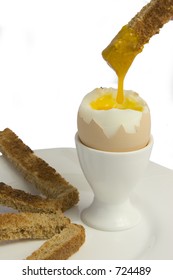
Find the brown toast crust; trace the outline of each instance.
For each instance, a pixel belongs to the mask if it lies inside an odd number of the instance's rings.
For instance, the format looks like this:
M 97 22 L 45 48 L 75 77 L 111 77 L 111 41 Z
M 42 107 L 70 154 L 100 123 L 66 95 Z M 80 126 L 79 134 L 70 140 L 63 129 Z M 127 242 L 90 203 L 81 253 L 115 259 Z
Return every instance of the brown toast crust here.
M 61 232 L 61 230 L 69 224 L 70 220 L 64 216 L 60 210 L 55 213 L 32 213 L 28 212 L 14 213 L 10 213 L 0 214 L 0 240 L 7 240 L 28 239 L 45 239 L 50 238 L 57 233 Z
M 23 142 L 13 131 L 7 128 L 0 132 L 0 150 L 5 157 L 20 171 L 25 178 L 27 180 L 37 187 L 37 189 L 48 198 L 58 199 L 62 201 L 63 207 L 64 209 L 68 209 L 79 202 L 79 194 L 77 189 L 68 182 L 53 168 L 49 164 L 39 157 L 26 145 Z
M 31 255 L 26 258 L 28 260 L 65 260 L 78 251 L 82 244 L 84 243 L 85 239 L 85 231 L 83 227 L 84 226 L 74 224 L 70 223 L 72 224 L 67 225 L 61 232 L 53 236 L 52 238 L 45 242 L 43 244 L 38 250 L 34 251 Z
M 158 33 L 159 33 L 160 28 L 162 28 L 164 24 L 168 22 L 173 16 L 173 0 L 151 0 L 148 4 L 143 7 L 140 12 L 135 15 L 130 21 L 127 25 L 132 29 L 133 29 L 138 36 L 138 40 L 139 42 L 138 47 L 141 48 L 144 44 L 148 43 L 149 39 L 154 35 Z
M 0 182 L 0 204 L 11 208 L 16 209 L 21 212 L 38 212 L 43 213 L 41 212 L 48 213 L 54 213 L 59 209 L 63 210 L 61 211 L 67 210 L 63 208 L 62 201 L 57 199 L 50 199 L 42 197 L 38 195 L 33 195 L 24 191 L 19 189 L 15 189 L 8 185 L 2 182 Z

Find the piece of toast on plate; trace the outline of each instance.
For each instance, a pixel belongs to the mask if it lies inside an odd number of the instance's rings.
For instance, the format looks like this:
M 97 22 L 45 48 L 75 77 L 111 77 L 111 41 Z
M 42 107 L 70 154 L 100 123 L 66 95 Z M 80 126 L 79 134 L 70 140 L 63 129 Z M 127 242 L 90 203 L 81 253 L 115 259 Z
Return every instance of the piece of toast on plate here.
M 0 204 L 4 206 L 10 207 L 19 211 L 20 212 L 38 212 L 43 213 L 41 212 L 47 213 L 51 213 L 56 212 L 60 208 L 63 212 L 67 210 L 69 205 L 67 200 L 67 204 L 64 196 L 63 199 L 54 199 L 43 197 L 39 195 L 35 195 L 31 194 L 19 189 L 13 188 L 14 187 L 8 185 L 3 182 L 0 182 Z
M 70 222 L 70 220 L 64 216 L 60 209 L 55 213 L 34 213 L 28 212 L 12 213 L 8 213 L 0 214 L 0 240 L 6 240 L 4 241 L 10 240 L 33 239 L 46 239 L 50 238 L 67 226 Z
M 63 228 L 61 232 L 56 234 L 51 238 L 43 243 L 44 244 L 25 259 L 29 260 L 65 260 L 78 251 L 79 249 L 85 241 L 85 231 L 83 227 L 83 226 L 70 223 L 64 228 Z
M 25 178 L 27 180 L 31 183 L 44 195 L 49 198 L 58 199 L 61 201 L 64 209 L 68 209 L 78 203 L 79 199 L 79 194 L 77 189 L 68 182 L 52 167 L 45 161 L 39 157 L 26 145 L 23 142 L 13 131 L 7 128 L 0 132 L 0 150 L 5 157 L 20 171 Z

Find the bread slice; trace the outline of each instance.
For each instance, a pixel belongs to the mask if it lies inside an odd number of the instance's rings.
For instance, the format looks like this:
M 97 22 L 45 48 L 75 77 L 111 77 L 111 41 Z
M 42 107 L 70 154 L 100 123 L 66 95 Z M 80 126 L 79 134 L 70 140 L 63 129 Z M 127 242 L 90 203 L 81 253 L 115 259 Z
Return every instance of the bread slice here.
M 8 128 L 4 129 L 6 130 L 0 132 L 0 150 L 5 157 L 19 170 L 28 181 L 35 185 L 38 190 L 47 197 L 61 200 L 64 208 L 68 209 L 74 205 L 79 201 L 79 195 L 78 190 L 63 178 L 58 172 L 42 159 L 37 156 L 28 146 L 24 144 L 22 140 L 18 138 L 18 137 L 13 131 Z
M 173 17 L 173 0 L 151 0 L 148 4 L 143 7 L 140 12 L 135 15 L 129 22 L 129 23 L 122 27 L 122 28 L 105 49 L 103 50 L 102 55 L 109 65 L 114 69 L 118 76 L 124 77 L 133 61 L 138 54 L 143 50 L 144 44 L 148 43 L 148 42 L 153 35 L 159 33 L 160 28 L 166 23 Z
M 55 213 L 47 214 L 49 213 L 31 213 L 27 212 L 15 213 L 10 213 L 0 214 L 0 240 L 8 240 L 29 239 L 46 239 L 50 238 L 57 233 L 61 232 L 61 230 L 69 224 L 70 220 L 64 216 L 60 210 Z
M 21 212 L 38 212 L 43 213 L 41 212 L 48 213 L 54 213 L 59 209 L 63 210 L 61 211 L 67 210 L 63 208 L 62 201 L 57 199 L 50 199 L 42 197 L 38 195 L 33 195 L 19 189 L 15 189 L 8 185 L 2 182 L 0 182 L 0 204 L 11 208 L 16 209 Z
M 56 234 L 52 238 L 45 242 L 43 244 L 38 250 L 34 251 L 31 255 L 26 258 L 28 260 L 63 260 L 67 259 L 72 255 L 77 252 L 85 240 L 85 231 L 83 227 L 83 226 L 70 223 L 70 224 L 65 227 L 61 232 Z
M 171 0 L 151 0 L 148 4 L 143 7 L 140 12 L 135 15 L 130 21 L 127 25 L 132 29 L 133 29 L 138 36 L 138 46 L 139 48 L 148 42 L 151 37 L 156 34 L 159 33 L 160 28 L 162 28 L 164 24 L 168 22 L 173 16 L 173 1 Z

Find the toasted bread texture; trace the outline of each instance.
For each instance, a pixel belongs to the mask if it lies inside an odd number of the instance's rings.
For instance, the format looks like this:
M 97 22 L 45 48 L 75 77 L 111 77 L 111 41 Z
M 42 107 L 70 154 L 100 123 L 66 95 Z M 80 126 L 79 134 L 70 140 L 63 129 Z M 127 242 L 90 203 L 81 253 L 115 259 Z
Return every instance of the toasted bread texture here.
M 13 131 L 7 128 L 0 132 L 0 150 L 5 157 L 20 171 L 25 178 L 27 180 L 31 183 L 44 195 L 49 198 L 58 199 L 61 201 L 63 209 L 68 209 L 79 202 L 79 194 L 77 189 L 68 182 L 52 167 L 46 162 L 40 158 L 26 145 L 23 142 Z
M 84 243 L 85 239 L 85 231 L 83 227 L 83 226 L 70 223 L 70 224 L 65 227 L 61 232 L 56 234 L 51 238 L 45 242 L 43 244 L 38 250 L 34 251 L 31 255 L 26 258 L 28 260 L 65 260 L 78 251 L 82 244 Z
M 10 213 L 0 214 L 0 240 L 7 240 L 30 239 L 46 239 L 50 238 L 67 226 L 70 222 L 70 220 L 64 216 L 60 210 L 55 213 L 47 214 L 49 213 L 32 213 L 28 212 L 14 213 Z
M 54 213 L 59 209 L 63 210 L 61 211 L 67 210 L 62 207 L 62 201 L 57 199 L 50 199 L 42 197 L 43 196 L 35 195 L 31 194 L 19 189 L 16 189 L 2 182 L 0 182 L 0 204 L 17 210 L 20 212 L 35 212 Z
M 42 159 L 37 156 L 25 143 L 11 130 L 7 128 L 5 130 L 0 132 L 0 150 L 7 160 L 9 160 L 19 172 L 43 194 L 43 196 L 31 194 L 19 189 L 14 188 L 4 182 L 0 182 L 0 204 L 16 209 L 20 212 L 14 213 L 6 213 L 0 214 L 0 240 L 2 241 L 28 239 L 48 239 L 44 244 L 25 259 L 30 260 L 64 260 L 68 258 L 79 250 L 85 240 L 85 228 L 81 225 L 72 224 L 71 221 L 61 212 L 68 209 L 77 203 L 79 199 L 79 194 L 76 188 L 66 181 L 58 172 Z
M 130 21 L 127 25 L 132 29 L 133 29 L 138 36 L 138 47 L 141 48 L 144 44 L 148 43 L 149 39 L 154 35 L 158 33 L 165 23 L 167 23 L 173 16 L 173 0 L 151 0 L 148 4 L 143 7 L 140 12 L 135 15 Z

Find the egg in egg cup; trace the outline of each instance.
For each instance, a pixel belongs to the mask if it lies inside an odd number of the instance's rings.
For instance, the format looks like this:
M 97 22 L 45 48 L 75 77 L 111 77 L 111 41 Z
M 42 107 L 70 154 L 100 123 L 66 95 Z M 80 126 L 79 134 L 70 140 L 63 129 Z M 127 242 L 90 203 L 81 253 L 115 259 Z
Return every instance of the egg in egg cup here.
M 134 190 L 138 185 L 144 174 L 148 164 L 153 144 L 153 139 L 150 133 L 150 116 L 149 109 L 144 100 L 139 97 L 136 93 L 129 91 L 126 92 L 126 106 L 129 108 L 117 108 L 113 105 L 109 108 L 112 96 L 116 98 L 116 90 L 100 88 L 95 90 L 87 95 L 83 100 L 79 108 L 78 115 L 78 132 L 76 133 L 75 140 L 78 157 L 83 172 L 94 194 L 94 198 L 91 204 L 81 213 L 81 218 L 86 225 L 100 230 L 111 231 L 123 230 L 128 229 L 138 224 L 141 218 L 140 212 L 135 206 L 130 199 Z M 100 105 L 103 100 L 107 100 L 107 109 L 101 107 L 100 109 L 95 108 Z

